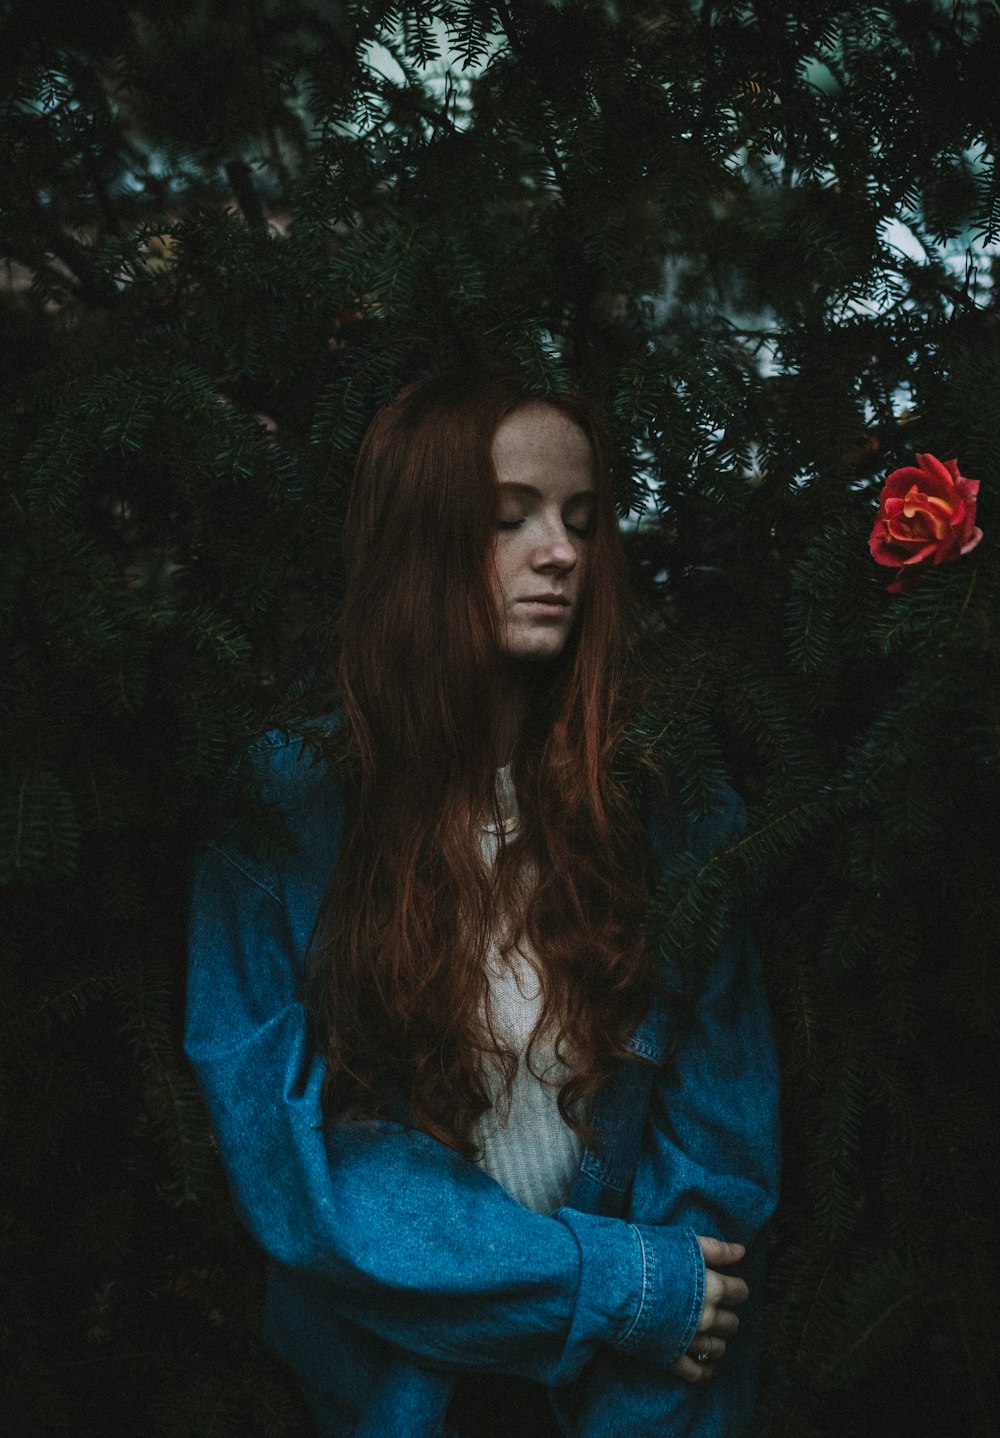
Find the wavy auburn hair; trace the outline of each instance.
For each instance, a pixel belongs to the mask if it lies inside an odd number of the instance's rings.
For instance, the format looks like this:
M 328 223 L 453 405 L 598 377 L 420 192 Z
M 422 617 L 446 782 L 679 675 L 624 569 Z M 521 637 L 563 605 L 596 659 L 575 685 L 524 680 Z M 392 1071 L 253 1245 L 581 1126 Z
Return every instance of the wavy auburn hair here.
M 321 1046 L 329 1062 L 323 1105 L 327 1120 L 385 1115 L 401 1093 L 417 1126 L 470 1157 L 475 1155 L 474 1124 L 494 1100 L 498 1066 L 509 1094 L 517 1060 L 498 1043 L 490 1020 L 486 955 L 495 938 L 508 953 L 526 933 L 541 975 L 545 1006 L 538 1032 L 550 1031 L 572 1072 L 557 1096 L 564 1119 L 588 1138 L 587 1107 L 649 1002 L 655 986 L 641 931 L 651 872 L 645 829 L 612 769 L 636 696 L 625 688 L 624 563 L 601 431 L 591 404 L 575 393 L 538 401 L 516 374 L 432 377 L 409 387 L 375 416 L 362 444 L 345 530 L 347 573 L 340 672 L 350 764 L 346 834 L 313 940 L 312 997 Z M 541 403 L 554 406 L 579 426 L 592 445 L 596 514 L 584 561 L 580 614 L 560 658 L 533 668 L 530 710 L 511 765 L 522 819 L 491 867 L 482 857 L 479 834 L 484 817 L 500 818 L 496 786 L 503 663 L 489 581 L 499 490 L 490 452 L 498 424 L 512 412 Z

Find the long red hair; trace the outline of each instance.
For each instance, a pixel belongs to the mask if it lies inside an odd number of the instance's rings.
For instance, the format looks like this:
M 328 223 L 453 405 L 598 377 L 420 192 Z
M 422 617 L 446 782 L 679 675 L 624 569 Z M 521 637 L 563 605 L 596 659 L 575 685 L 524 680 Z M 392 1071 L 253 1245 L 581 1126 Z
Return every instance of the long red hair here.
M 341 632 L 340 678 L 349 766 L 346 834 L 314 938 L 313 999 L 329 1067 L 323 1101 L 327 1120 L 379 1116 L 402 1094 L 417 1126 L 471 1157 L 475 1152 L 473 1125 L 493 1101 L 483 1055 L 497 1055 L 510 1083 L 516 1062 L 496 1041 L 488 1018 L 486 953 L 496 935 L 508 949 L 525 933 L 540 966 L 545 1004 L 538 1032 L 552 1032 L 573 1072 L 558 1093 L 563 1117 L 585 1136 L 587 1103 L 607 1077 L 654 990 L 641 929 L 650 876 L 645 830 L 613 767 L 636 696 L 626 687 L 625 584 L 622 551 L 601 430 L 592 406 L 576 393 L 545 399 L 580 427 L 592 446 L 596 512 L 583 579 L 580 617 L 560 659 L 537 669 L 530 713 L 512 763 L 522 820 L 491 869 L 480 855 L 480 823 L 497 812 L 496 779 L 500 647 L 487 576 L 499 500 L 490 447 L 501 420 L 536 399 L 518 375 L 432 377 L 411 386 L 377 414 L 363 441 L 345 528 L 347 582 Z

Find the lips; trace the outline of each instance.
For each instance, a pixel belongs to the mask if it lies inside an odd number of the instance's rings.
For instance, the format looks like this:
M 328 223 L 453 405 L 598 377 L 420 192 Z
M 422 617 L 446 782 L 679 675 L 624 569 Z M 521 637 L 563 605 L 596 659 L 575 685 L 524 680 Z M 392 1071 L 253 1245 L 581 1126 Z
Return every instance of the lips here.
M 563 595 L 554 593 L 525 596 L 520 602 L 531 604 L 538 604 L 553 607 L 569 607 L 569 600 Z

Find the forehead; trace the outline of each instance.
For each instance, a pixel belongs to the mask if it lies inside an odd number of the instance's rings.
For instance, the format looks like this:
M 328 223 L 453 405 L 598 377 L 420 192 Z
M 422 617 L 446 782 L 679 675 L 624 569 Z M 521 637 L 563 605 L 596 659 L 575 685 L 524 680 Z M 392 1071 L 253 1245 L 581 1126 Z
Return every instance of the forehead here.
M 579 491 L 593 489 L 593 455 L 589 439 L 580 427 L 558 408 L 542 403 L 522 407 L 503 419 L 495 432 L 491 452 L 493 462 L 499 482 L 524 484 L 540 489 L 554 483 Z

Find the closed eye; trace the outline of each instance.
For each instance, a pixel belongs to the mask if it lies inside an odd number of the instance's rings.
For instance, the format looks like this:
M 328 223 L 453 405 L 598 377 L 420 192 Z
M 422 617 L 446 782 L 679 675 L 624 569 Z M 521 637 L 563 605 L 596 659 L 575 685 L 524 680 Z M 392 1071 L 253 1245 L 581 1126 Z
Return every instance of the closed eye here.
M 594 503 L 589 498 L 585 500 L 575 499 L 565 508 L 563 515 L 563 522 L 568 533 L 580 539 L 589 539 L 594 535 L 596 515 Z

